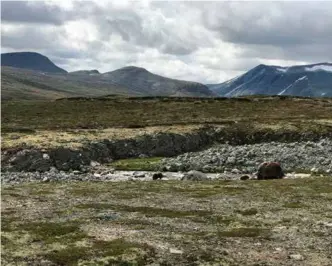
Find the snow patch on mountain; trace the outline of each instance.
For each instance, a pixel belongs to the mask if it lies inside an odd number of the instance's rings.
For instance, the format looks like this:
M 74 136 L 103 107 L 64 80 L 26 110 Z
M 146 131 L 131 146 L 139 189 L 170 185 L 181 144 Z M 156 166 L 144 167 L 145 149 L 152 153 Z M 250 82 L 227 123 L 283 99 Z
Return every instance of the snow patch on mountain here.
M 332 72 L 332 65 L 314 65 L 316 66 L 306 67 L 305 70 L 308 71 L 323 71 Z
M 282 95 L 290 88 L 300 81 L 303 80 L 307 79 L 307 76 L 303 76 L 301 77 L 295 81 L 295 82 L 291 84 L 282 91 L 279 93 L 278 94 L 278 95 Z
M 285 73 L 286 71 L 287 73 L 288 68 L 277 68 L 277 71 Z

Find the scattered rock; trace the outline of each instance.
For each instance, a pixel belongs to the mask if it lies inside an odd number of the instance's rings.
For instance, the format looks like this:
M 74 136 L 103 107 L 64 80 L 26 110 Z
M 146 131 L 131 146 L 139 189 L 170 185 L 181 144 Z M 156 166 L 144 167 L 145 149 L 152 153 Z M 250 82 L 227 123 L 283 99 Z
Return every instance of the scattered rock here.
M 171 254 L 183 254 L 183 251 L 178 249 L 172 248 L 169 249 L 169 250 Z
M 304 259 L 304 257 L 300 254 L 293 254 L 289 255 L 289 258 L 295 260 L 300 261 Z
M 47 176 L 43 178 L 42 182 L 49 182 L 50 181 L 48 177 Z
M 184 174 L 184 175 L 181 180 L 200 181 L 206 180 L 208 179 L 207 175 L 199 171 L 193 170 L 191 171 L 190 171 Z
M 231 173 L 238 174 L 239 174 L 242 172 L 238 169 L 235 168 L 231 170 Z
M 133 175 L 135 178 L 141 178 L 145 177 L 145 173 L 139 172 L 134 172 Z
M 101 164 L 95 161 L 91 161 L 90 164 L 91 167 L 96 167 L 100 165 Z

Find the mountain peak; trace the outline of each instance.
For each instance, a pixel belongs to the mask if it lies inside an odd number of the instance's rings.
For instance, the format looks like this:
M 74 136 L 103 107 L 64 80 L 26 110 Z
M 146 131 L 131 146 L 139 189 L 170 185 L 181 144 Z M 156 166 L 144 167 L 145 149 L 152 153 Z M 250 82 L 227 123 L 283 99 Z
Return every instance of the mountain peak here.
M 332 97 L 332 64 L 327 62 L 320 63 L 303 65 L 298 65 L 286 67 L 278 66 L 272 66 L 261 64 L 257 66 L 240 76 L 229 81 L 219 84 L 210 84 L 208 87 L 213 91 L 217 93 L 221 96 L 234 97 L 234 96 L 251 95 L 263 94 L 268 95 L 287 95 L 313 97 Z
M 12 53 L 5 53 L 1 54 L 1 65 L 3 66 L 7 66 L 16 68 L 20 68 L 34 70 L 43 72 L 58 73 L 68 73 L 64 69 L 60 68 L 53 63 L 49 58 L 39 53 L 33 52 L 16 52 Z
M 125 67 L 118 69 L 121 70 L 127 71 L 142 72 L 147 72 L 149 71 L 144 68 L 135 66 L 125 66 Z
M 92 70 L 79 70 L 68 73 L 71 74 L 86 74 L 91 75 L 100 74 L 100 72 L 98 70 L 94 69 Z

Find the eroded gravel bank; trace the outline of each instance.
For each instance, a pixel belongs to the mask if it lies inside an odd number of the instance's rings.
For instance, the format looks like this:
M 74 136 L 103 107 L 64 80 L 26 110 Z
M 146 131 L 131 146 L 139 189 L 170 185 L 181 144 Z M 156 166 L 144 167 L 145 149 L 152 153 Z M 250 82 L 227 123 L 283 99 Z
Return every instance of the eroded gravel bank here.
M 186 171 L 194 169 L 206 172 L 214 172 L 253 173 L 256 171 L 258 165 L 265 161 L 279 161 L 286 172 L 303 172 L 324 173 L 328 174 L 332 172 L 332 141 L 329 139 L 322 139 L 318 141 L 308 141 L 284 143 L 278 142 L 274 142 L 254 144 L 239 145 L 219 144 L 203 151 L 186 153 L 176 157 L 163 159 L 162 166 L 166 171 Z

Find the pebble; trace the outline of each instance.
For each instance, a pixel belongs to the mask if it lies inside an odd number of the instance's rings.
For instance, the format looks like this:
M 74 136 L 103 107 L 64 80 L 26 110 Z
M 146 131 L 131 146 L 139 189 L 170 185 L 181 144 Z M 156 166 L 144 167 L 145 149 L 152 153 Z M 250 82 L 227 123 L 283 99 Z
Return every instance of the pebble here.
M 171 254 L 183 254 L 183 251 L 182 251 L 178 249 L 170 248 L 170 250 L 169 250 Z
M 304 257 L 300 254 L 293 254 L 289 255 L 289 258 L 295 260 L 300 261 L 304 259 Z

